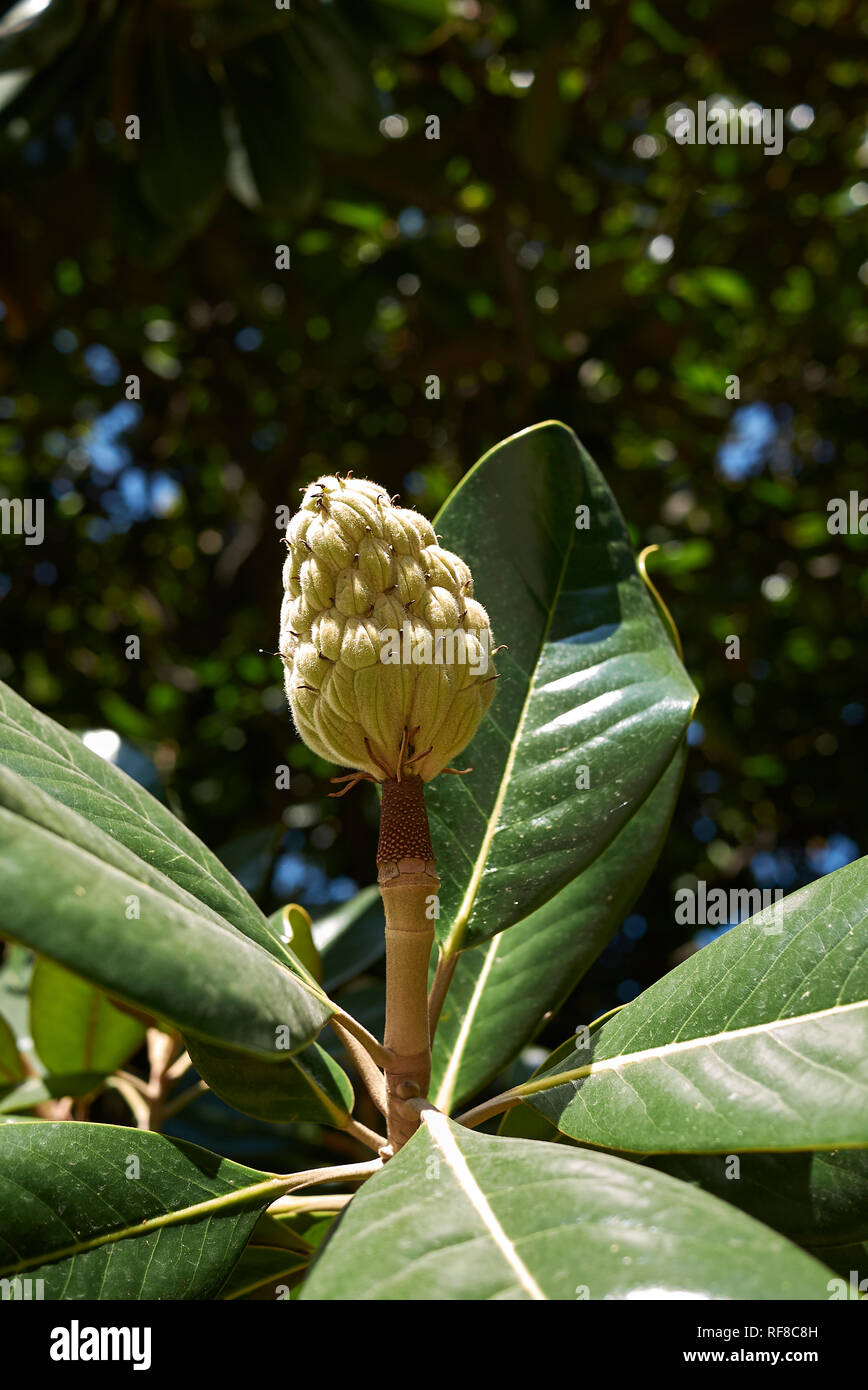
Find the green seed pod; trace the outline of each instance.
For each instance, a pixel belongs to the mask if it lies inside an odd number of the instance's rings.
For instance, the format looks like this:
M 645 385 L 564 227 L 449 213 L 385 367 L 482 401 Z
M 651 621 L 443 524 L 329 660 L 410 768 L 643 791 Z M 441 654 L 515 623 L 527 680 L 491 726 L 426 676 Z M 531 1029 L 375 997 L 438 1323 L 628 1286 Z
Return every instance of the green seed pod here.
M 280 622 L 280 652 L 286 668 L 286 689 L 295 724 L 302 739 L 320 756 L 378 779 L 398 779 L 406 770 L 428 781 L 439 774 L 472 738 L 495 693 L 491 629 L 485 609 L 473 598 L 473 580 L 463 559 L 440 547 L 430 523 L 415 511 L 393 505 L 384 490 L 370 481 L 325 476 L 309 487 L 287 530 L 288 553 L 283 569 L 284 594 Z

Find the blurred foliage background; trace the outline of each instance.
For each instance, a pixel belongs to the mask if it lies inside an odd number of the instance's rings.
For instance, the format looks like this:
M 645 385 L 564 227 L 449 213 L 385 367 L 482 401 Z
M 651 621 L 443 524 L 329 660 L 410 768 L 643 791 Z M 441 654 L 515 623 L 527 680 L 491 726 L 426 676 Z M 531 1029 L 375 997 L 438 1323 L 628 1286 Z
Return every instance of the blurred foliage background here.
M 828 534 L 827 501 L 868 487 L 866 429 L 868 136 L 864 99 L 868 5 L 847 0 L 593 0 L 586 11 L 563 0 L 294 0 L 288 11 L 269 0 L 0 0 L 0 495 L 46 500 L 45 543 L 0 534 L 0 677 L 163 796 L 271 910 L 292 898 L 318 914 L 372 880 L 377 811 L 372 788 L 329 801 L 328 768 L 293 738 L 276 647 L 282 553 L 274 512 L 321 472 L 353 468 L 431 516 L 475 458 L 505 435 L 550 416 L 570 423 L 603 467 L 640 547 L 661 546 L 649 566 L 674 615 L 701 698 L 684 789 L 665 854 L 635 910 L 543 1042 L 631 997 L 715 933 L 674 924 L 673 889 L 700 879 L 720 886 L 793 888 L 852 859 L 864 848 L 866 536 Z M 674 110 L 703 101 L 783 110 L 784 150 L 678 145 L 666 129 Z M 289 763 L 292 790 L 277 790 L 276 768 Z M 127 660 L 127 636 L 141 637 L 141 659 Z M 575 268 L 577 245 L 589 246 L 590 269 Z M 726 399 L 726 377 L 740 378 L 740 399 Z M 425 396 L 430 375 L 441 379 L 440 399 Z M 740 659 L 726 657 L 728 637 L 740 637 Z

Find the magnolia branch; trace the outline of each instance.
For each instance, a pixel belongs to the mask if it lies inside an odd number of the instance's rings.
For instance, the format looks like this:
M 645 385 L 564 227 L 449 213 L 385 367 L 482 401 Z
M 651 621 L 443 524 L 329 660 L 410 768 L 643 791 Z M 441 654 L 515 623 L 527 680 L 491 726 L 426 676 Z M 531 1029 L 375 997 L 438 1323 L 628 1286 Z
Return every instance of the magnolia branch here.
M 428 1011 L 429 1017 L 429 1032 L 432 1043 L 442 1009 L 458 960 L 458 952 L 448 956 L 440 953 L 429 997 Z
M 330 1021 L 330 1025 L 355 1065 L 360 1078 L 372 1100 L 380 1112 L 385 1116 L 387 1106 L 385 1080 L 383 1073 L 377 1066 L 369 1052 L 347 1028 L 334 1016 Z
M 378 1067 L 386 1068 L 394 1059 L 392 1052 L 380 1042 L 352 1016 L 337 1008 L 330 1021 L 333 1027 L 337 1024 L 359 1042 Z
M 342 1165 L 305 1170 L 285 1177 L 286 1186 L 284 1196 L 302 1188 L 333 1181 L 364 1181 L 383 1167 L 383 1161 L 379 1158 L 354 1164 Z M 269 1210 L 275 1208 L 273 1203 Z

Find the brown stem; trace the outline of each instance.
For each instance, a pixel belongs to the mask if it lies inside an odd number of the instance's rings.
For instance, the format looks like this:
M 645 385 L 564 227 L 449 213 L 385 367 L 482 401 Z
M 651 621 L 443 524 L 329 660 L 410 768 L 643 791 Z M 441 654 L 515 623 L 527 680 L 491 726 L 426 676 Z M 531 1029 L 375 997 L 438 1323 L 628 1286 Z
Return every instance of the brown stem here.
M 329 1023 L 354 1063 L 362 1081 L 377 1108 L 385 1116 L 387 1107 L 384 1077 L 367 1051 L 358 1041 L 336 1018 L 332 1017 Z
M 174 1033 L 168 1034 L 157 1028 L 149 1028 L 147 1032 L 147 1048 L 149 1063 L 149 1079 L 144 1093 L 149 1103 L 149 1129 L 159 1133 L 166 1117 L 166 1103 L 175 1079 L 171 1072 L 172 1064 L 180 1058 L 183 1048 L 180 1036 Z
M 384 1137 L 351 1116 L 345 1128 L 347 1133 L 379 1155 L 388 1141 Z
M 107 1083 L 109 1087 L 116 1090 L 123 1097 L 136 1121 L 136 1127 L 141 1130 L 147 1130 L 149 1126 L 150 1112 L 148 1102 L 143 1096 L 139 1087 L 131 1083 L 127 1078 L 126 1074 L 119 1073 L 110 1078 Z
M 508 1111 L 521 1103 L 522 1095 L 506 1092 L 476 1106 L 456 1118 L 456 1122 L 468 1128 L 474 1128 L 488 1119 Z
M 340 1009 L 336 1009 L 330 1022 L 340 1024 L 343 1029 L 359 1042 L 378 1066 L 385 1067 L 391 1059 L 386 1048 L 356 1020 Z
M 380 835 L 377 857 L 379 886 L 385 909 L 386 973 L 386 1018 L 384 1044 L 391 1055 L 386 1065 L 388 1141 L 395 1153 L 419 1127 L 419 1113 L 403 1104 L 408 1098 L 427 1096 L 431 1063 L 427 991 L 428 970 L 434 933 L 430 903 L 440 886 L 431 845 L 422 780 L 411 773 L 400 781 L 389 779 L 383 783 Z
M 440 954 L 429 998 L 429 1028 L 432 1043 L 441 1012 L 458 960 L 458 952 L 450 956 Z
M 378 1158 L 353 1164 L 318 1168 L 299 1172 L 285 1176 L 286 1187 L 284 1190 L 287 1195 L 302 1187 L 306 1187 L 333 1181 L 364 1180 L 382 1168 L 382 1160 Z
M 430 1101 L 426 1098 L 416 1098 L 408 1100 L 405 1104 L 408 1108 L 419 1116 L 420 1120 L 427 1113 L 439 1114 L 443 1113 Z

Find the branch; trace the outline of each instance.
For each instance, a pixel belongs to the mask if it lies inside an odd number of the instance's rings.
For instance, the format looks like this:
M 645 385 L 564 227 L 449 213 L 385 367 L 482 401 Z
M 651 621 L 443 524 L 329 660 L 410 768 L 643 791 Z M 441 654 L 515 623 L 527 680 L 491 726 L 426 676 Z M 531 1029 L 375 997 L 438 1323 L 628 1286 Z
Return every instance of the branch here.
M 383 1167 L 383 1161 L 379 1158 L 354 1164 L 317 1168 L 287 1175 L 281 1179 L 287 1183 L 285 1195 L 300 1188 L 316 1185 L 320 1183 L 340 1180 L 345 1181 L 363 1181 Z
M 147 1099 L 149 1094 L 149 1089 L 148 1082 L 132 1073 L 122 1070 L 114 1073 L 114 1077 L 123 1081 L 129 1086 L 136 1090 L 138 1094 Z
M 177 1113 L 208 1087 L 204 1081 L 197 1082 L 170 1102 L 168 1097 L 174 1084 L 192 1066 L 189 1054 L 185 1051 L 179 1035 L 165 1033 L 153 1026 L 147 1030 L 147 1047 L 149 1063 L 149 1075 L 147 1081 L 123 1069 L 116 1073 L 109 1083 L 124 1097 L 134 1116 L 138 1128 L 159 1132 L 164 1121 Z
M 149 1129 L 150 1113 L 150 1106 L 139 1090 L 125 1075 L 118 1074 L 109 1078 L 107 1082 L 107 1087 L 114 1089 L 121 1095 L 126 1102 L 136 1122 L 136 1127 L 141 1130 Z
M 399 780 L 387 777 L 383 782 L 380 834 L 377 856 L 379 886 L 385 913 L 386 971 L 386 1014 L 384 1042 L 393 1057 L 386 1067 L 388 1143 L 394 1153 L 412 1136 L 419 1124 L 419 1114 L 404 1105 L 406 1100 L 428 1094 L 431 1062 L 427 991 L 428 970 L 435 931 L 428 910 L 430 900 L 440 887 L 431 844 L 422 779 L 412 773 Z
M 387 1143 L 386 1137 L 378 1134 L 359 1121 L 351 1117 L 348 1123 L 343 1129 L 375 1152 L 379 1154 Z
M 486 1120 L 505 1112 L 521 1103 L 522 1096 L 513 1091 L 501 1094 L 484 1103 L 474 1107 L 456 1118 L 456 1122 L 468 1128 L 474 1128 Z
M 459 951 L 445 957 L 441 951 L 439 955 L 436 970 L 429 997 L 428 1009 L 429 1017 L 429 1031 L 432 1044 L 434 1035 L 443 1005 L 458 961 Z
M 167 1078 L 172 1081 L 179 1080 L 192 1065 L 192 1063 L 188 1052 L 184 1051 L 172 1064 L 165 1073 Z
M 372 1034 L 353 1018 L 338 1008 L 329 1020 L 333 1025 L 337 1022 L 358 1041 L 378 1066 L 385 1067 L 394 1060 L 394 1056 L 389 1049 L 383 1046 Z
M 404 1102 L 405 1108 L 412 1111 L 421 1118 L 427 1113 L 434 1114 L 442 1114 L 438 1107 L 429 1100 L 422 1097 L 414 1097 Z
M 384 1076 L 374 1062 L 370 1054 L 349 1031 L 344 1024 L 333 1017 L 328 1021 L 353 1062 L 365 1087 L 374 1103 L 384 1116 L 386 1113 L 386 1093 Z
M 167 1034 L 155 1027 L 147 1030 L 147 1048 L 149 1063 L 149 1079 L 144 1093 L 149 1103 L 149 1121 L 148 1128 L 155 1132 L 160 1132 L 165 1115 L 165 1103 L 173 1084 L 169 1069 L 184 1049 L 179 1034 Z

